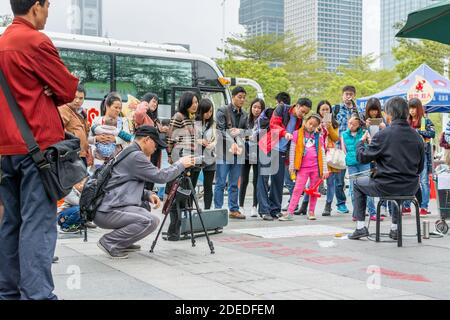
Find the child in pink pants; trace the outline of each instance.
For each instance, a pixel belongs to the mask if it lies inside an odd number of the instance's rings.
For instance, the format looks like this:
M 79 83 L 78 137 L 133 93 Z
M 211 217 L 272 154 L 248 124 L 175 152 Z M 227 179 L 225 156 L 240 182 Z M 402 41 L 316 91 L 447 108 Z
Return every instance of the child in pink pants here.
M 323 144 L 323 140 L 317 130 L 322 121 L 319 115 L 312 115 L 306 119 L 305 125 L 299 130 L 294 133 L 290 151 L 290 170 L 291 176 L 296 176 L 296 182 L 292 197 L 289 205 L 288 212 L 279 219 L 281 221 L 292 221 L 296 209 L 302 194 L 309 179 L 310 181 L 310 187 L 316 185 L 321 178 L 327 179 L 328 173 L 328 168 L 325 159 L 325 153 Z M 317 197 L 311 197 L 310 202 L 310 207 L 308 220 L 316 220 L 315 213 L 315 209 L 317 201 Z

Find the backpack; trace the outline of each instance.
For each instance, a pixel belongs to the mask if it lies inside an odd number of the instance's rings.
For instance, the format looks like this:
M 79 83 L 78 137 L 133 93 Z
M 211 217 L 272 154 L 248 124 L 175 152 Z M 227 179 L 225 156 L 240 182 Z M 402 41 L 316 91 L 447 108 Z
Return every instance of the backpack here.
M 132 147 L 129 147 L 122 152 L 103 166 L 96 170 L 93 176 L 88 179 L 81 194 L 80 201 L 80 211 L 81 217 L 84 222 L 92 222 L 94 219 L 98 208 L 101 204 L 107 190 L 106 187 L 112 175 L 113 168 L 133 152 L 139 151 Z M 107 189 L 112 189 L 111 186 Z M 112 187 L 118 186 L 116 185 Z
M 257 122 L 256 124 L 258 132 L 259 132 L 262 130 L 269 130 L 270 126 L 270 122 L 273 115 L 275 111 L 275 109 L 271 108 L 267 108 L 269 109 L 265 109 L 257 120 Z
M 57 222 L 63 231 L 68 232 L 73 231 L 77 231 L 81 230 L 82 225 L 82 221 L 80 215 L 80 211 L 78 206 L 74 206 L 61 211 L 58 215 Z

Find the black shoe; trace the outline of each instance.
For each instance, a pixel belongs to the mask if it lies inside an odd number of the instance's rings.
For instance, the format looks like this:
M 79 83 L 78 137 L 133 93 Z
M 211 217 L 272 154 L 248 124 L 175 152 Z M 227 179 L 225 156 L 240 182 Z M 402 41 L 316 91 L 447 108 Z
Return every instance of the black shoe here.
M 391 230 L 389 236 L 391 239 L 397 241 L 398 239 L 398 231 Z
M 167 239 L 167 241 L 174 242 L 176 242 L 180 240 L 180 236 L 168 236 Z
M 294 214 L 298 216 L 303 215 L 303 216 L 307 215 L 307 213 L 309 202 L 303 202 L 301 207 L 300 209 L 295 211 Z
M 322 215 L 323 217 L 327 217 L 331 216 L 331 205 L 333 204 L 329 203 L 326 203 L 326 206 Z
M 366 226 L 362 229 L 358 229 L 352 234 L 348 236 L 348 239 L 353 240 L 358 240 L 362 238 L 369 237 L 369 232 Z
M 269 215 L 264 215 L 263 218 L 264 221 L 274 221 L 275 219 L 273 216 Z
M 60 257 L 54 256 L 52 260 L 53 265 L 54 264 L 59 262 L 59 258 Z

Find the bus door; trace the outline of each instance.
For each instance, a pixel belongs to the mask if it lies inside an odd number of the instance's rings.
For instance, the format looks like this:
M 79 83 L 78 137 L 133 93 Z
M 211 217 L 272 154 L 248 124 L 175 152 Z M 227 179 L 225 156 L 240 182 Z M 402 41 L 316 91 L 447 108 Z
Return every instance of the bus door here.
M 208 87 L 201 86 L 199 88 L 201 95 L 202 98 L 206 98 L 212 101 L 214 106 L 214 115 L 218 109 L 231 103 L 232 102 L 228 100 L 225 89 L 226 88 Z

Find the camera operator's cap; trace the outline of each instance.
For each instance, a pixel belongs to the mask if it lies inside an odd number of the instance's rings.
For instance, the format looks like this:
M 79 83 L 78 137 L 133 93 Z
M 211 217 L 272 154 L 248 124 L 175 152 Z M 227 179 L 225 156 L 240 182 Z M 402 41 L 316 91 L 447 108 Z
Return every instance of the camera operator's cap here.
M 138 127 L 135 132 L 135 136 L 138 137 L 149 137 L 154 140 L 154 141 L 158 146 L 159 149 L 163 149 L 167 148 L 167 144 L 163 141 L 161 139 L 158 130 L 154 127 L 146 125 L 144 126 Z

